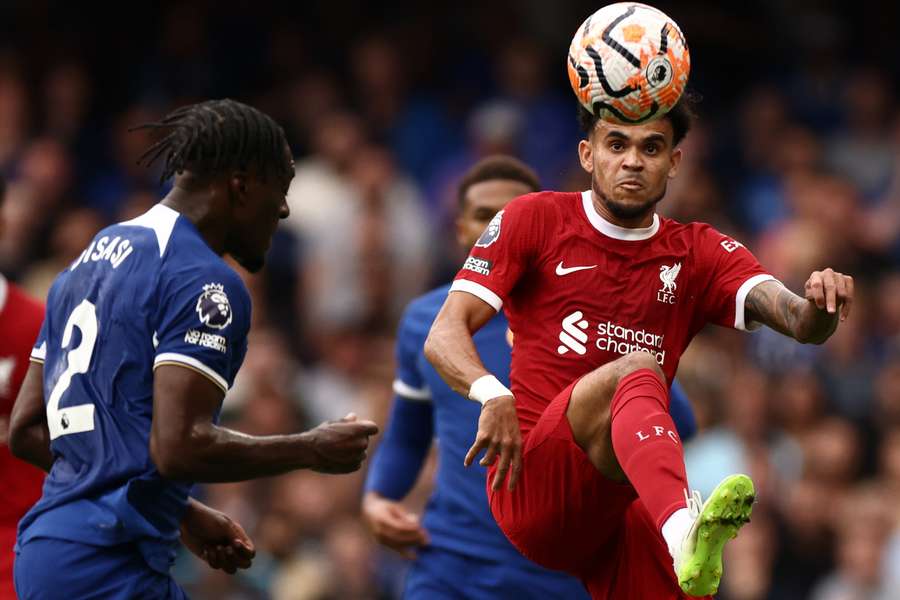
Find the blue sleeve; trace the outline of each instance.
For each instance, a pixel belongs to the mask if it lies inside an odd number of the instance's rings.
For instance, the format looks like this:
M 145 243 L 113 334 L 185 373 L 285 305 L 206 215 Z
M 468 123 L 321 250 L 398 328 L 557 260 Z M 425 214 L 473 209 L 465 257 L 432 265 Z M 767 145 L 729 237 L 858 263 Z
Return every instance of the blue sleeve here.
M 30 355 L 30 361 L 42 364 L 46 361 L 47 346 L 48 324 L 49 319 L 48 312 L 45 312 L 45 316 L 37 338 Z
M 156 348 L 154 368 L 162 364 L 175 364 L 192 369 L 208 378 L 225 392 L 230 387 L 246 353 L 250 314 L 249 296 L 240 278 L 224 264 L 203 268 L 181 269 L 178 273 L 166 275 L 159 288 L 161 294 L 154 341 Z
M 413 311 L 408 309 L 401 320 L 398 330 L 396 346 L 397 371 L 393 386 L 395 393 L 386 429 L 380 445 L 371 463 L 366 482 L 366 491 L 374 491 L 386 497 L 397 500 L 402 499 L 414 485 L 432 443 L 433 431 L 433 407 L 427 385 L 417 365 L 423 342 L 423 332 L 427 332 L 429 323 L 422 322 Z
M 395 395 L 387 426 L 382 440 L 371 462 L 365 485 L 365 491 L 374 491 L 390 499 L 399 500 L 405 497 L 413 487 L 432 443 L 433 432 L 432 403 L 406 399 L 399 395 Z
M 695 416 L 693 410 L 687 397 L 677 380 L 674 380 L 670 390 L 670 412 L 681 440 L 684 442 L 692 438 L 697 433 L 697 426 Z
M 424 344 L 424 337 L 430 327 L 430 323 L 423 323 L 421 317 L 408 308 L 401 319 L 398 329 L 396 344 L 396 374 L 393 386 L 395 393 L 400 396 L 415 400 L 430 400 L 430 393 L 418 365 L 418 359 Z

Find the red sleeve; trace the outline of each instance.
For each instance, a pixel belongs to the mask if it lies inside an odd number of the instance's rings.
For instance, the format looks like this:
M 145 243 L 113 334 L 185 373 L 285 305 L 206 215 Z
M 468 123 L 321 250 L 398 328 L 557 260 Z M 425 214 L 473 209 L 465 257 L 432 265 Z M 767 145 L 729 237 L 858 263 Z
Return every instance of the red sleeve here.
M 758 328 L 761 324 L 745 321 L 745 300 L 749 292 L 758 284 L 775 278 L 764 269 L 753 255 L 743 244 L 719 232 L 708 225 L 704 225 L 699 232 L 698 241 L 699 254 L 706 267 L 708 285 L 704 294 L 702 309 L 706 322 L 712 322 L 722 326 L 748 331 Z
M 4 306 L 0 308 L 0 330 L 5 334 L 0 341 L 0 415 L 9 416 L 14 403 L 29 366 L 29 355 L 40 330 L 44 316 L 43 305 L 27 296 L 10 283 L 7 289 L 8 295 Z M 4 303 L 0 298 L 0 305 Z
M 451 287 L 451 292 L 468 292 L 480 298 L 499 311 L 511 291 L 538 253 L 542 242 L 544 228 L 537 209 L 540 202 L 533 193 L 516 199 L 495 215 L 473 248 Z

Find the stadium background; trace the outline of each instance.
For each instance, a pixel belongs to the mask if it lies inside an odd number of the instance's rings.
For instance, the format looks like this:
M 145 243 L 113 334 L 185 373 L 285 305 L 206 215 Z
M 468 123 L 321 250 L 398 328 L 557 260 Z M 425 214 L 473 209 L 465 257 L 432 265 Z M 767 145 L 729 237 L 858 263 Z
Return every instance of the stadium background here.
M 292 432 L 353 410 L 383 424 L 390 398 L 392 335 L 399 311 L 411 297 L 451 277 L 461 258 L 451 239 L 454 181 L 478 156 L 511 151 L 536 167 L 548 188 L 574 190 L 587 186 L 574 155 L 578 132 L 563 62 L 571 34 L 597 4 L 579 0 L 424 3 L 303 2 L 287 7 L 258 1 L 123 3 L 117 7 L 35 0 L 0 3 L 0 171 L 9 182 L 0 270 L 42 298 L 54 274 L 79 254 L 98 227 L 145 211 L 163 192 L 156 174 L 134 166 L 149 138 L 127 129 L 186 102 L 227 95 L 265 109 L 284 125 L 296 154 L 298 175 L 291 190 L 292 217 L 281 228 L 264 274 L 245 278 L 254 298 L 253 331 L 247 361 L 226 405 L 225 422 L 249 433 Z M 879 599 L 900 597 L 900 193 L 900 52 L 895 51 L 900 4 L 885 2 L 702 2 L 657 3 L 681 24 L 692 50 L 691 88 L 703 95 L 700 124 L 685 143 L 685 162 L 660 209 L 670 217 L 711 222 L 746 243 L 777 277 L 798 291 L 811 270 L 830 265 L 856 277 L 858 298 L 849 321 L 822 347 L 799 347 L 766 330 L 749 337 L 714 328 L 697 337 L 678 373 L 694 404 L 703 430 L 686 452 L 692 483 L 706 493 L 721 474 L 745 469 L 761 490 L 753 522 L 729 548 L 722 599 Z M 196 598 L 360 599 L 397 597 L 404 563 L 374 545 L 357 514 L 362 476 L 329 477 L 300 472 L 264 481 L 202 487 L 197 493 L 244 524 L 260 549 L 253 570 L 232 578 L 183 558 L 176 574 Z M 411 503 L 421 507 L 429 486 L 426 472 Z

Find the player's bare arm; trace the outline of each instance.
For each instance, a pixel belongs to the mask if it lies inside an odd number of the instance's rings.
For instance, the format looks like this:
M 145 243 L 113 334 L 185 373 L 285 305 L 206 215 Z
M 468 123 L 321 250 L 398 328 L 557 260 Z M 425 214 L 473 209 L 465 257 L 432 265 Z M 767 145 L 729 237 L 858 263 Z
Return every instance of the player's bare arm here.
M 298 469 L 311 469 L 325 473 L 346 473 L 358 470 L 365 459 L 369 436 L 377 433 L 378 427 L 371 421 L 357 421 L 354 414 L 339 421 L 323 423 L 313 430 L 297 434 L 265 436 L 251 436 L 215 425 L 212 418 L 221 403 L 223 393 L 211 380 L 189 369 L 173 365 L 162 365 L 155 370 L 153 413 L 150 441 L 150 455 L 160 473 L 167 478 L 200 482 L 232 482 L 279 474 Z
M 254 545 L 241 526 L 224 514 L 190 498 L 181 526 L 181 536 L 184 543 L 189 549 L 213 568 L 233 573 L 239 568 L 249 568 L 255 553 Z M 43 368 L 41 364 L 32 362 L 27 373 L 12 413 L 10 445 L 14 455 L 48 472 L 53 463 L 43 395 Z
M 15 456 L 48 472 L 52 466 L 54 459 L 50 449 L 50 440 L 43 394 L 43 364 L 32 362 L 21 387 L 11 415 L 9 441 L 10 450 Z
M 479 298 L 467 293 L 450 293 L 432 326 L 424 346 L 425 355 L 452 389 L 463 396 L 467 396 L 472 383 L 488 373 L 478 355 L 472 336 L 497 313 L 492 307 Z
M 854 293 L 854 285 L 852 277 L 827 268 L 822 271 L 814 271 L 805 284 L 805 298 L 793 293 L 778 281 L 768 281 L 755 286 L 748 295 L 745 302 L 747 316 L 803 343 L 821 344 L 833 334 L 839 323 L 849 315 Z
M 480 359 L 471 336 L 495 315 L 495 310 L 485 302 L 471 294 L 458 292 L 451 293 L 434 322 L 424 345 L 425 355 L 442 377 L 454 390 L 469 398 L 472 385 L 475 381 L 489 374 Z M 476 439 L 465 458 L 465 465 L 469 466 L 481 450 L 487 450 L 479 464 L 489 466 L 499 457 L 499 463 L 492 487 L 498 490 L 509 472 L 509 488 L 513 488 L 518 479 L 521 468 L 521 435 L 512 394 L 491 398 L 483 404 Z

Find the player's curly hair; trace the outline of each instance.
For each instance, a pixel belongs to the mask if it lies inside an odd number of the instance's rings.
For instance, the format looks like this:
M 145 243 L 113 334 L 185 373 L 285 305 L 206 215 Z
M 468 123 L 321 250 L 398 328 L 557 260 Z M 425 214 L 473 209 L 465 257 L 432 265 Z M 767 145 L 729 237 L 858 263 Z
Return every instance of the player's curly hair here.
M 664 117 L 671 122 L 673 129 L 673 146 L 677 146 L 686 136 L 696 118 L 695 107 L 700 100 L 699 94 L 686 90 L 679 101 L 675 105 Z M 592 114 L 578 102 L 578 118 L 579 124 L 585 136 L 590 136 L 600 118 L 599 114 Z
M 469 189 L 476 184 L 487 181 L 500 180 L 509 180 L 523 183 L 533 192 L 539 191 L 541 187 L 540 180 L 536 173 L 523 162 L 513 157 L 505 155 L 493 155 L 480 160 L 463 175 L 460 181 L 457 194 L 460 208 L 464 206 Z
M 271 173 L 289 178 L 292 168 L 287 141 L 284 131 L 271 117 L 248 105 L 229 99 L 220 99 L 181 107 L 171 112 L 158 121 L 135 126 L 131 131 L 144 129 L 167 130 L 167 134 L 147 149 L 137 162 L 149 168 L 159 157 L 164 157 L 164 166 L 161 178 L 162 182 L 187 169 L 199 174 L 208 175 L 222 174 L 232 170 L 256 167 L 263 178 Z

